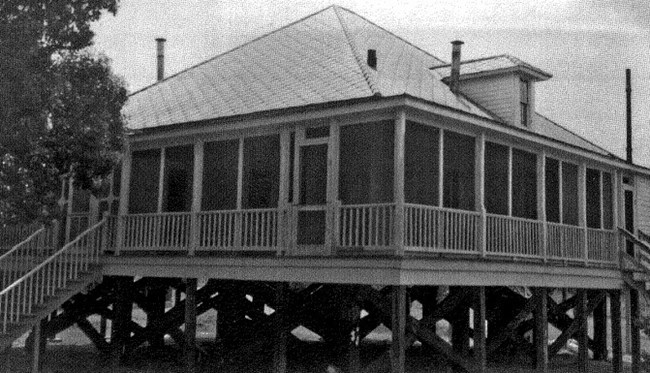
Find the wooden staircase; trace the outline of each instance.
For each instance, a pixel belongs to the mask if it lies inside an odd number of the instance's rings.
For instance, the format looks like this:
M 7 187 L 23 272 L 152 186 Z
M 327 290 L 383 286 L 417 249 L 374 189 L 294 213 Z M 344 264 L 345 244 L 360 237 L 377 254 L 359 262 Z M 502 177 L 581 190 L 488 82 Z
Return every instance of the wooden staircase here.
M 76 294 L 87 289 L 95 283 L 101 281 L 100 257 L 106 246 L 108 232 L 106 218 L 75 238 L 61 248 L 57 248 L 56 230 L 43 227 L 5 253 L 0 258 L 0 350 L 7 348 L 18 338 Z
M 623 273 L 623 278 L 628 285 L 639 292 L 648 301 L 650 301 L 650 244 L 625 229 L 619 228 L 622 237 L 633 244 L 634 252 L 626 252 L 627 244 L 624 243 L 621 253 L 621 261 L 620 266 Z

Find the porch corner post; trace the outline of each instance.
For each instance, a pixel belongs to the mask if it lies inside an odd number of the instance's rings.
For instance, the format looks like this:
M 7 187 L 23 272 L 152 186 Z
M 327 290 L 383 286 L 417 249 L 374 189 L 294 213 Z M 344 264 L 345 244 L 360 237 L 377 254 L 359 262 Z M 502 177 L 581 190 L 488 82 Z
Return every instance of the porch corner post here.
M 193 187 L 191 211 L 190 222 L 190 238 L 188 255 L 193 256 L 195 253 L 196 248 L 200 243 L 200 230 L 199 217 L 198 213 L 201 211 L 203 174 L 204 152 L 204 141 L 199 141 L 194 144 L 193 181 Z
M 329 238 L 330 247 L 340 246 L 339 237 L 339 213 L 340 209 L 339 196 L 339 184 L 340 150 L 340 122 L 333 118 L 330 122 L 330 134 L 328 148 L 328 175 L 327 179 L 329 184 L 327 188 L 327 213 L 329 217 L 329 230 L 331 234 Z
M 587 266 L 589 262 L 588 247 L 589 249 L 588 240 L 588 233 L 586 211 L 586 164 L 582 163 L 579 168 L 578 181 L 578 190 L 579 196 L 578 200 L 579 218 L 580 225 L 583 229 L 583 258 L 585 266 Z
M 482 132 L 476 139 L 476 149 L 475 170 L 475 197 L 476 195 L 475 209 L 480 212 L 478 239 L 479 249 L 482 257 L 486 258 L 487 252 L 487 218 L 485 206 L 485 133 Z
M 405 148 L 406 126 L 406 114 L 403 108 L 397 114 L 395 121 L 394 140 L 394 199 L 396 207 L 395 214 L 395 235 L 394 240 L 397 255 L 401 257 L 404 253 L 405 239 Z
M 541 231 L 540 243 L 541 255 L 545 264 L 548 260 L 548 226 L 546 210 L 546 152 L 544 149 L 539 156 L 537 164 L 537 204 L 538 218 L 541 222 L 542 232 Z
M 290 228 L 289 209 L 289 183 L 293 182 L 290 178 L 290 169 L 291 165 L 290 158 L 291 134 L 289 130 L 283 130 L 280 134 L 280 171 L 278 208 L 278 238 L 276 255 L 280 256 L 287 251 L 289 243 Z
M 124 216 L 128 214 L 130 181 L 132 162 L 132 155 L 130 143 L 127 137 L 125 141 L 124 150 L 124 158 L 122 163 L 120 196 L 118 214 L 116 222 L 116 226 L 117 230 L 116 239 L 115 256 L 119 256 L 124 243 L 125 235 Z

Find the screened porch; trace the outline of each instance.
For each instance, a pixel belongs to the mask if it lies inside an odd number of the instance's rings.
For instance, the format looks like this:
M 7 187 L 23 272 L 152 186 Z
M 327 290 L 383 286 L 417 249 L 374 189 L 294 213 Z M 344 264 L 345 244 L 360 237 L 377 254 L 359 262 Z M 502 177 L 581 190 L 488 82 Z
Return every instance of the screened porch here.
M 118 254 L 146 250 L 183 252 L 192 256 L 223 252 L 265 252 L 272 255 L 408 255 L 446 254 L 482 258 L 513 258 L 570 263 L 616 264 L 618 259 L 616 227 L 616 177 L 614 171 L 555 155 L 543 149 L 533 150 L 479 133 L 461 132 L 451 128 L 409 121 L 403 113 L 392 119 L 346 124 L 336 122 L 294 127 L 273 132 L 217 138 L 161 147 L 133 147 L 122 180 L 128 186 L 121 196 L 120 214 L 110 218 L 113 225 L 113 249 Z

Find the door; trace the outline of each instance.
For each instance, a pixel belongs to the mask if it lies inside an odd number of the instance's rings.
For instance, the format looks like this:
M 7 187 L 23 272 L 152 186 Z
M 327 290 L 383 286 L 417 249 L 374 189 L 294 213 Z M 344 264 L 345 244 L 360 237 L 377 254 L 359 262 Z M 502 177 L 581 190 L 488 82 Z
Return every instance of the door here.
M 328 228 L 327 210 L 328 190 L 328 173 L 329 131 L 312 131 L 299 129 L 296 133 L 296 162 L 294 170 L 294 194 L 293 199 L 296 205 L 296 243 L 298 247 L 304 247 L 325 246 L 328 242 L 327 236 Z M 316 134 L 310 137 L 310 133 Z

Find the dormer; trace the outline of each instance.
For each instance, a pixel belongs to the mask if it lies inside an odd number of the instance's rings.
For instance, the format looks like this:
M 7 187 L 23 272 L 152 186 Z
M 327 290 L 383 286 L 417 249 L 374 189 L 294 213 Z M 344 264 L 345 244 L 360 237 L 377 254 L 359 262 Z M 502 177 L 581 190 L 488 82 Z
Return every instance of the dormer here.
M 530 128 L 535 110 L 535 82 L 548 80 L 552 75 L 514 57 L 509 55 L 501 55 L 458 62 L 459 72 L 455 75 L 459 78 L 457 82 L 452 82 L 454 64 L 435 67 L 431 69 L 442 73 L 444 82 L 450 85 L 453 90 L 464 95 L 490 112 L 508 124 L 519 127 Z M 456 43 L 453 48 L 459 48 Z M 459 52 L 453 54 L 459 56 Z

